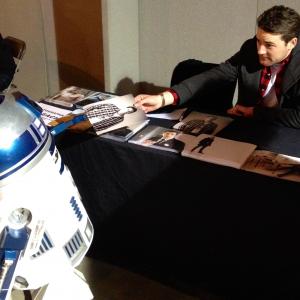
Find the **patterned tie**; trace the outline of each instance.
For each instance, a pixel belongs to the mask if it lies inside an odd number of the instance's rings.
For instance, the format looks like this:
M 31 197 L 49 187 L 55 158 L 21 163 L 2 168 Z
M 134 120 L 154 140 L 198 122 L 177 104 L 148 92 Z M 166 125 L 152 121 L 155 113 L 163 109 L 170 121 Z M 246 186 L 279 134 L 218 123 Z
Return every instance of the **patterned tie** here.
M 262 97 L 264 97 L 268 86 L 270 82 L 271 76 L 271 68 L 269 67 L 264 67 L 261 73 L 261 78 L 259 88 L 259 92 Z

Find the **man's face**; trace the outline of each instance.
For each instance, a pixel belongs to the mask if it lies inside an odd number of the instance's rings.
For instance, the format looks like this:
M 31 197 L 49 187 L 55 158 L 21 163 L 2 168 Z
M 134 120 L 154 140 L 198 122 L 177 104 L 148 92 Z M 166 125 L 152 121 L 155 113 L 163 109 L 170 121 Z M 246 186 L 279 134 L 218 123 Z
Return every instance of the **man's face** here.
M 259 28 L 258 28 L 256 33 L 257 45 L 257 50 L 259 58 L 259 62 L 264 66 L 270 66 L 279 63 L 285 59 L 290 53 L 297 43 L 297 38 L 294 38 L 287 43 L 281 39 L 281 34 L 274 34 L 268 33 Z
M 77 92 L 74 88 L 71 87 L 66 89 L 61 92 L 61 98 L 76 100 L 78 99 L 79 100 L 84 98 L 84 95 L 81 94 Z
M 135 112 L 134 108 L 130 107 L 126 107 L 124 108 L 120 108 L 120 111 L 119 109 L 118 114 L 122 115 L 126 114 L 130 114 L 134 112 Z
M 176 136 L 176 132 L 167 131 L 166 130 L 163 134 L 164 139 L 168 140 L 172 139 Z

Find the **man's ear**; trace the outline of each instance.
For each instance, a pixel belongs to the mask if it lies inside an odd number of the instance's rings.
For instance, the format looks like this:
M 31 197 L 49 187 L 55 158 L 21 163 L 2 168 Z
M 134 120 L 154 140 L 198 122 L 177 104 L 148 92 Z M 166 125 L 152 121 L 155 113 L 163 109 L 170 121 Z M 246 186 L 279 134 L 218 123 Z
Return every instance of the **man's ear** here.
M 299 38 L 295 37 L 291 39 L 288 43 L 288 45 L 287 45 L 289 50 L 291 50 L 297 45 L 298 39 Z

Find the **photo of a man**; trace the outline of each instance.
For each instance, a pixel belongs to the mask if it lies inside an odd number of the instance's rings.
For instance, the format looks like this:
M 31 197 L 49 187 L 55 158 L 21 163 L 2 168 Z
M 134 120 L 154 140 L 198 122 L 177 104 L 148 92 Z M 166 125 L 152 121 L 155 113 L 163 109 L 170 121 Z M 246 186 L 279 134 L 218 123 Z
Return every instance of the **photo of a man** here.
M 165 130 L 160 134 L 156 136 L 150 137 L 152 138 L 147 139 L 142 143 L 145 145 L 151 145 L 160 146 L 168 148 L 171 148 L 180 152 L 184 149 L 184 144 L 182 141 L 178 140 L 175 138 L 178 132 L 173 130 Z
M 89 108 L 86 110 L 86 114 L 96 131 L 97 130 L 102 130 L 106 129 L 123 121 L 126 114 L 131 114 L 137 111 L 137 109 L 133 106 L 129 106 L 124 108 L 120 108 L 114 104 L 109 103 L 107 104 L 103 104 L 99 103 L 99 104 Z
M 201 134 L 213 134 L 213 133 L 218 126 L 217 123 L 214 122 L 217 118 L 213 116 L 210 116 L 203 119 L 192 119 L 182 123 L 178 128 L 178 129 L 184 133 L 189 134 L 196 136 L 200 135 Z
M 140 126 L 147 123 L 148 120 L 145 113 L 141 110 L 136 108 L 134 105 L 134 100 L 133 95 L 124 95 L 122 96 L 117 96 L 107 99 L 93 103 L 87 105 L 83 108 L 87 117 L 89 121 L 93 127 L 97 135 L 101 135 L 107 132 L 122 128 L 127 128 L 128 131 L 133 131 Z
M 68 107 L 71 107 L 76 103 L 84 99 L 86 95 L 87 91 L 87 90 L 74 86 L 71 86 L 67 88 L 62 90 L 51 98 L 47 99 L 48 102 L 56 103 L 56 104 Z

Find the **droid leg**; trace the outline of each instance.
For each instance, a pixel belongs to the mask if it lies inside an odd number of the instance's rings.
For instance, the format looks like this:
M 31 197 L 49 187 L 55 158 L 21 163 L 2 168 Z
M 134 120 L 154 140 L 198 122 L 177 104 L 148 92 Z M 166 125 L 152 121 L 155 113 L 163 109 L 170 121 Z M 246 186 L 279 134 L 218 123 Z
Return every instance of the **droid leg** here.
M 68 268 L 63 273 L 60 269 L 56 277 L 51 281 L 49 283 L 42 299 L 45 300 L 60 300 L 73 299 L 90 300 L 94 298 L 92 293 L 85 279 L 83 274 L 76 269 Z

